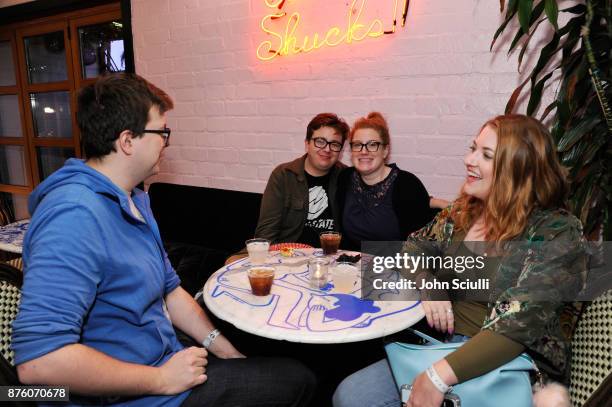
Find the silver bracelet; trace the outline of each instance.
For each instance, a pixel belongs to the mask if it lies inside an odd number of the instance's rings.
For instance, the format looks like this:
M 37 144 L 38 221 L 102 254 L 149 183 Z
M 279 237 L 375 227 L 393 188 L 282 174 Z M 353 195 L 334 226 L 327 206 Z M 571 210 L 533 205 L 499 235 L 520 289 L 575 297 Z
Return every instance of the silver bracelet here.
M 434 385 L 441 393 L 446 394 L 452 390 L 452 386 L 447 385 L 438 374 L 436 370 L 434 369 L 433 364 L 426 369 L 426 375 Z
M 213 329 L 204 340 L 202 344 L 205 349 L 209 349 L 209 348 L 213 343 L 217 337 L 221 334 L 219 330 L 217 329 Z

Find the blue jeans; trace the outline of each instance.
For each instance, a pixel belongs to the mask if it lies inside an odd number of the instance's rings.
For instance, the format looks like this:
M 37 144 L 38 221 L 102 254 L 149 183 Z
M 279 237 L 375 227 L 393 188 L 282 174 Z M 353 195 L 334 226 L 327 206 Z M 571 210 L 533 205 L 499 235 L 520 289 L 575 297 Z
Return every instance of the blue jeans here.
M 397 387 L 389 365 L 386 358 L 354 373 L 343 380 L 335 391 L 333 398 L 333 407 L 355 406 L 372 407 L 399 407 L 401 403 L 399 391 Z M 462 335 L 454 334 L 447 342 L 455 343 L 468 341 L 469 337 Z

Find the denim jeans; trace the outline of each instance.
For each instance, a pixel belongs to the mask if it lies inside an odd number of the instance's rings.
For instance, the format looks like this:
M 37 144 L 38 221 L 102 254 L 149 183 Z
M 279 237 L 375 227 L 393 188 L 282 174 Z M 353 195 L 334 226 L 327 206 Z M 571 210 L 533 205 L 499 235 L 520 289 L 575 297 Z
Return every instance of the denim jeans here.
M 399 407 L 401 403 L 399 391 L 394 380 L 391 369 L 386 359 L 383 359 L 349 376 L 342 381 L 336 390 L 333 397 L 333 403 L 334 407 L 356 406 L 371 407 Z M 455 343 L 468 341 L 469 337 L 462 335 L 454 334 L 447 342 Z

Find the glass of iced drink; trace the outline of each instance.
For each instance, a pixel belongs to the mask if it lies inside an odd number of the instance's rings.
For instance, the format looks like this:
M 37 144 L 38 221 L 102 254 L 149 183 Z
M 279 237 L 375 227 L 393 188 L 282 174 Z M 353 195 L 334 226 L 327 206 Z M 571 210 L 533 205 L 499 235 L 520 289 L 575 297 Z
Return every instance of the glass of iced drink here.
M 266 239 L 260 238 L 254 238 L 246 241 L 246 247 L 249 255 L 249 259 L 251 264 L 264 264 L 267 258 L 270 245 L 270 241 Z
M 248 270 L 248 275 L 249 281 L 253 295 L 258 296 L 266 296 L 270 294 L 270 293 L 274 278 L 275 270 L 273 267 L 256 266 L 258 267 L 253 267 Z
M 321 247 L 325 255 L 329 255 L 336 254 L 339 248 L 341 240 L 341 235 L 339 232 L 331 231 L 320 232 L 320 239 Z
M 337 262 L 331 269 L 331 277 L 336 291 L 344 293 L 349 293 L 353 291 L 358 277 L 358 271 L 357 267 L 353 264 L 348 262 Z

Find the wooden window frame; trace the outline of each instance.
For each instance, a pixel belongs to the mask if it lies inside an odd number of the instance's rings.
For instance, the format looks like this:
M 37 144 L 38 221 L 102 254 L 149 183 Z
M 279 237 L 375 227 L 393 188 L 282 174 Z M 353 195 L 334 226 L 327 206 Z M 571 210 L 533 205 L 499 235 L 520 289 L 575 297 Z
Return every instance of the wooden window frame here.
M 75 100 L 75 87 L 72 62 L 72 49 L 69 36 L 67 20 L 60 20 L 31 27 L 22 28 L 17 30 L 17 45 L 19 61 L 18 65 L 21 71 L 22 81 L 22 101 L 29 142 L 29 153 L 33 185 L 40 183 L 40 169 L 38 165 L 37 152 L 37 147 L 49 147 L 72 148 L 79 143 L 79 135 L 75 131 L 76 127 Z M 63 81 L 31 84 L 28 78 L 28 71 L 25 46 L 24 42 L 26 38 L 53 32 L 62 32 L 64 37 L 65 60 L 67 79 Z M 71 124 L 73 132 L 71 138 L 36 138 L 32 109 L 29 96 L 34 93 L 57 92 L 59 91 L 68 92 L 70 96 Z M 76 157 L 80 156 L 77 147 L 75 151 Z
M 10 41 L 16 78 L 16 86 L 0 86 L 0 95 L 14 94 L 18 96 L 22 137 L 0 137 L 0 145 L 15 145 L 23 147 L 26 172 L 25 177 L 27 185 L 23 186 L 0 183 L 0 193 L 27 195 L 40 183 L 40 170 L 38 162 L 37 147 L 72 148 L 75 156 L 81 158 L 80 137 L 76 119 L 77 92 L 80 87 L 95 82 L 95 78 L 85 79 L 82 75 L 78 31 L 79 27 L 99 24 L 110 21 L 127 18 L 122 13 L 122 2 L 117 2 L 69 12 L 61 13 L 51 16 L 0 26 L 0 41 Z M 57 31 L 62 31 L 64 35 L 67 77 L 65 81 L 31 84 L 29 81 L 24 38 Z M 68 91 L 70 96 L 72 134 L 71 138 L 42 138 L 36 137 L 29 94 L 53 91 Z M 124 32 L 124 43 L 131 40 L 131 33 Z M 127 25 L 123 21 L 125 30 Z
M 3 137 L 0 134 L 0 145 L 7 146 L 19 146 L 23 148 L 23 156 L 26 169 L 25 180 L 27 185 L 0 184 L 0 192 L 5 192 L 15 194 L 26 194 L 30 192 L 33 184 L 29 150 L 30 150 L 25 121 L 25 113 L 23 109 L 21 89 L 21 75 L 19 67 L 15 31 L 7 29 L 0 29 L 0 41 L 4 42 L 8 41 L 11 45 L 11 50 L 13 59 L 15 79 L 16 84 L 12 86 L 0 86 L 0 96 L 9 95 L 17 95 L 19 101 L 18 105 L 20 117 L 21 137 Z
M 86 16 L 72 19 L 70 22 L 69 27 L 71 35 L 71 44 L 75 52 L 73 52 L 73 66 L 81 68 L 80 65 L 80 51 L 78 31 L 79 27 L 95 25 L 114 20 L 121 19 L 121 10 L 115 10 L 91 16 Z M 97 78 L 83 78 L 83 69 L 74 70 L 74 76 L 75 84 L 77 89 L 95 82 Z

